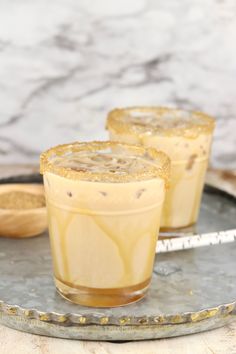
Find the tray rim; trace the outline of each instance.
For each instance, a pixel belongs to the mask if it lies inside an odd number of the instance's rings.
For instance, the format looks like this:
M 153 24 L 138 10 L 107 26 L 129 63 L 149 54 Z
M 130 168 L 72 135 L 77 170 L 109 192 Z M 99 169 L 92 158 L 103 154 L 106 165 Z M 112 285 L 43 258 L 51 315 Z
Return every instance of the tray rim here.
M 193 323 L 216 318 L 236 315 L 236 300 L 231 302 L 223 303 L 216 306 L 195 311 L 183 312 L 172 314 L 163 314 L 148 316 L 107 316 L 95 314 L 85 315 L 82 310 L 78 313 L 67 313 L 40 311 L 34 308 L 26 308 L 22 306 L 11 304 L 0 299 L 0 321 L 4 324 L 5 322 L 1 317 L 7 316 L 11 318 L 15 316 L 27 322 L 31 320 L 37 320 L 43 323 L 49 323 L 64 326 L 88 326 L 95 325 L 104 327 L 105 326 L 121 327 L 126 326 L 134 327 L 149 326 L 153 328 L 162 326 Z M 209 192 L 209 191 L 223 195 L 228 198 L 233 199 L 236 203 L 236 196 L 217 187 L 205 184 L 204 188 Z M 27 175 L 15 176 L 14 183 L 16 183 L 16 179 L 23 177 L 26 178 L 27 184 L 31 177 L 36 177 L 38 184 L 38 174 L 33 174 L 31 175 Z M 8 182 L 8 178 L 0 179 L 0 183 L 12 183 L 10 177 Z M 236 230 L 226 230 L 224 233 L 235 231 Z M 220 234 L 223 231 L 219 231 Z M 201 234 L 196 234 L 197 236 Z
M 9 303 L 0 300 L 0 315 L 15 316 L 22 318 L 22 320 L 39 320 L 40 322 L 44 322 L 67 326 L 73 326 L 98 325 L 103 326 L 105 325 L 110 326 L 110 325 L 119 327 L 128 326 L 138 326 L 142 325 L 149 326 L 171 325 L 193 323 L 199 322 L 208 319 L 217 318 L 221 316 L 236 315 L 236 300 L 232 302 L 220 304 L 220 305 L 196 311 L 191 311 L 183 313 L 169 314 L 162 314 L 151 316 L 113 316 L 115 315 L 108 316 L 93 314 L 88 315 L 72 313 L 67 313 L 65 314 L 53 311 L 51 312 L 40 311 L 33 308 L 27 308 L 17 305 L 12 305 Z

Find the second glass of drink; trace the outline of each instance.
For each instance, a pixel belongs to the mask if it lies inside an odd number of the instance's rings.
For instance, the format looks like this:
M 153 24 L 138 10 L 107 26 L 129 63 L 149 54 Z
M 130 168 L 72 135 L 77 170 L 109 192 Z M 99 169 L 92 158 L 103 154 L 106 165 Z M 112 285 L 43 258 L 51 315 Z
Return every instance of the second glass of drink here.
M 157 107 L 132 107 L 134 108 L 115 109 L 109 113 L 107 121 L 107 127 L 109 130 L 111 140 L 134 144 L 139 144 L 146 147 L 152 147 L 165 152 L 171 158 L 171 172 L 170 187 L 166 195 L 161 221 L 161 230 L 170 230 L 188 227 L 196 223 L 198 217 L 205 176 L 209 158 L 213 132 L 215 124 L 214 119 L 205 114 L 198 112 L 190 112 L 177 109 Z

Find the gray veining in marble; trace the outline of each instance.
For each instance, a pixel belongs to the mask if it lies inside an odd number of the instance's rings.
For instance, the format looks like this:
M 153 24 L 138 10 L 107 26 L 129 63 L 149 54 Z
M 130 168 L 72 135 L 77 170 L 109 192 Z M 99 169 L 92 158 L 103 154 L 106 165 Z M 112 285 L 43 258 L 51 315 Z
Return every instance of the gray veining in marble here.
M 106 138 L 107 134 L 104 130 L 106 112 L 113 107 L 131 105 L 172 105 L 190 109 L 203 110 L 217 117 L 217 126 L 213 148 L 212 164 L 217 167 L 236 168 L 236 98 L 236 2 L 232 0 L 168 0 L 164 1 L 150 0 L 51 0 L 22 0 L 14 1 L 0 0 L 0 162 L 36 162 L 40 152 L 52 145 L 80 139 L 86 140 Z

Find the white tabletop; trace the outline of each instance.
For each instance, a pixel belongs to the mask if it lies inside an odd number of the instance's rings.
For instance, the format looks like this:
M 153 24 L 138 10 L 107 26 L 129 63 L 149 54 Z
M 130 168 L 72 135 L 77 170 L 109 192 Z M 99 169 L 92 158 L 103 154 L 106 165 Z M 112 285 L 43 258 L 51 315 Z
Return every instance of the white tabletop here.
M 46 337 L 20 332 L 0 325 L 0 354 L 120 354 L 140 354 L 138 353 L 147 354 L 232 354 L 236 353 L 236 321 L 235 323 L 222 328 L 198 334 L 181 337 L 167 339 L 120 343 L 82 341 L 62 339 Z

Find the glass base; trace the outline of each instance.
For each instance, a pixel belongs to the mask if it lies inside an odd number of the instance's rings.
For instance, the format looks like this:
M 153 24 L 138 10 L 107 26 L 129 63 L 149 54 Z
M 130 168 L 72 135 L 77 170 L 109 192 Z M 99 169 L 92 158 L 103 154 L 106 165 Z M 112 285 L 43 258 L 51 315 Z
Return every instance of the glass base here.
M 81 286 L 77 286 L 67 283 L 61 281 L 56 278 L 54 278 L 57 290 L 62 297 L 74 303 L 86 306 L 95 307 L 114 307 L 123 306 L 137 301 L 143 298 L 147 291 L 148 287 L 150 283 L 150 278 L 142 283 L 133 286 L 122 288 L 105 289 L 99 288 L 90 288 Z
M 160 229 L 159 236 L 161 239 L 168 238 L 177 237 L 190 236 L 195 234 L 196 232 L 196 223 L 193 223 L 186 226 L 173 228 L 169 227 L 161 227 Z

